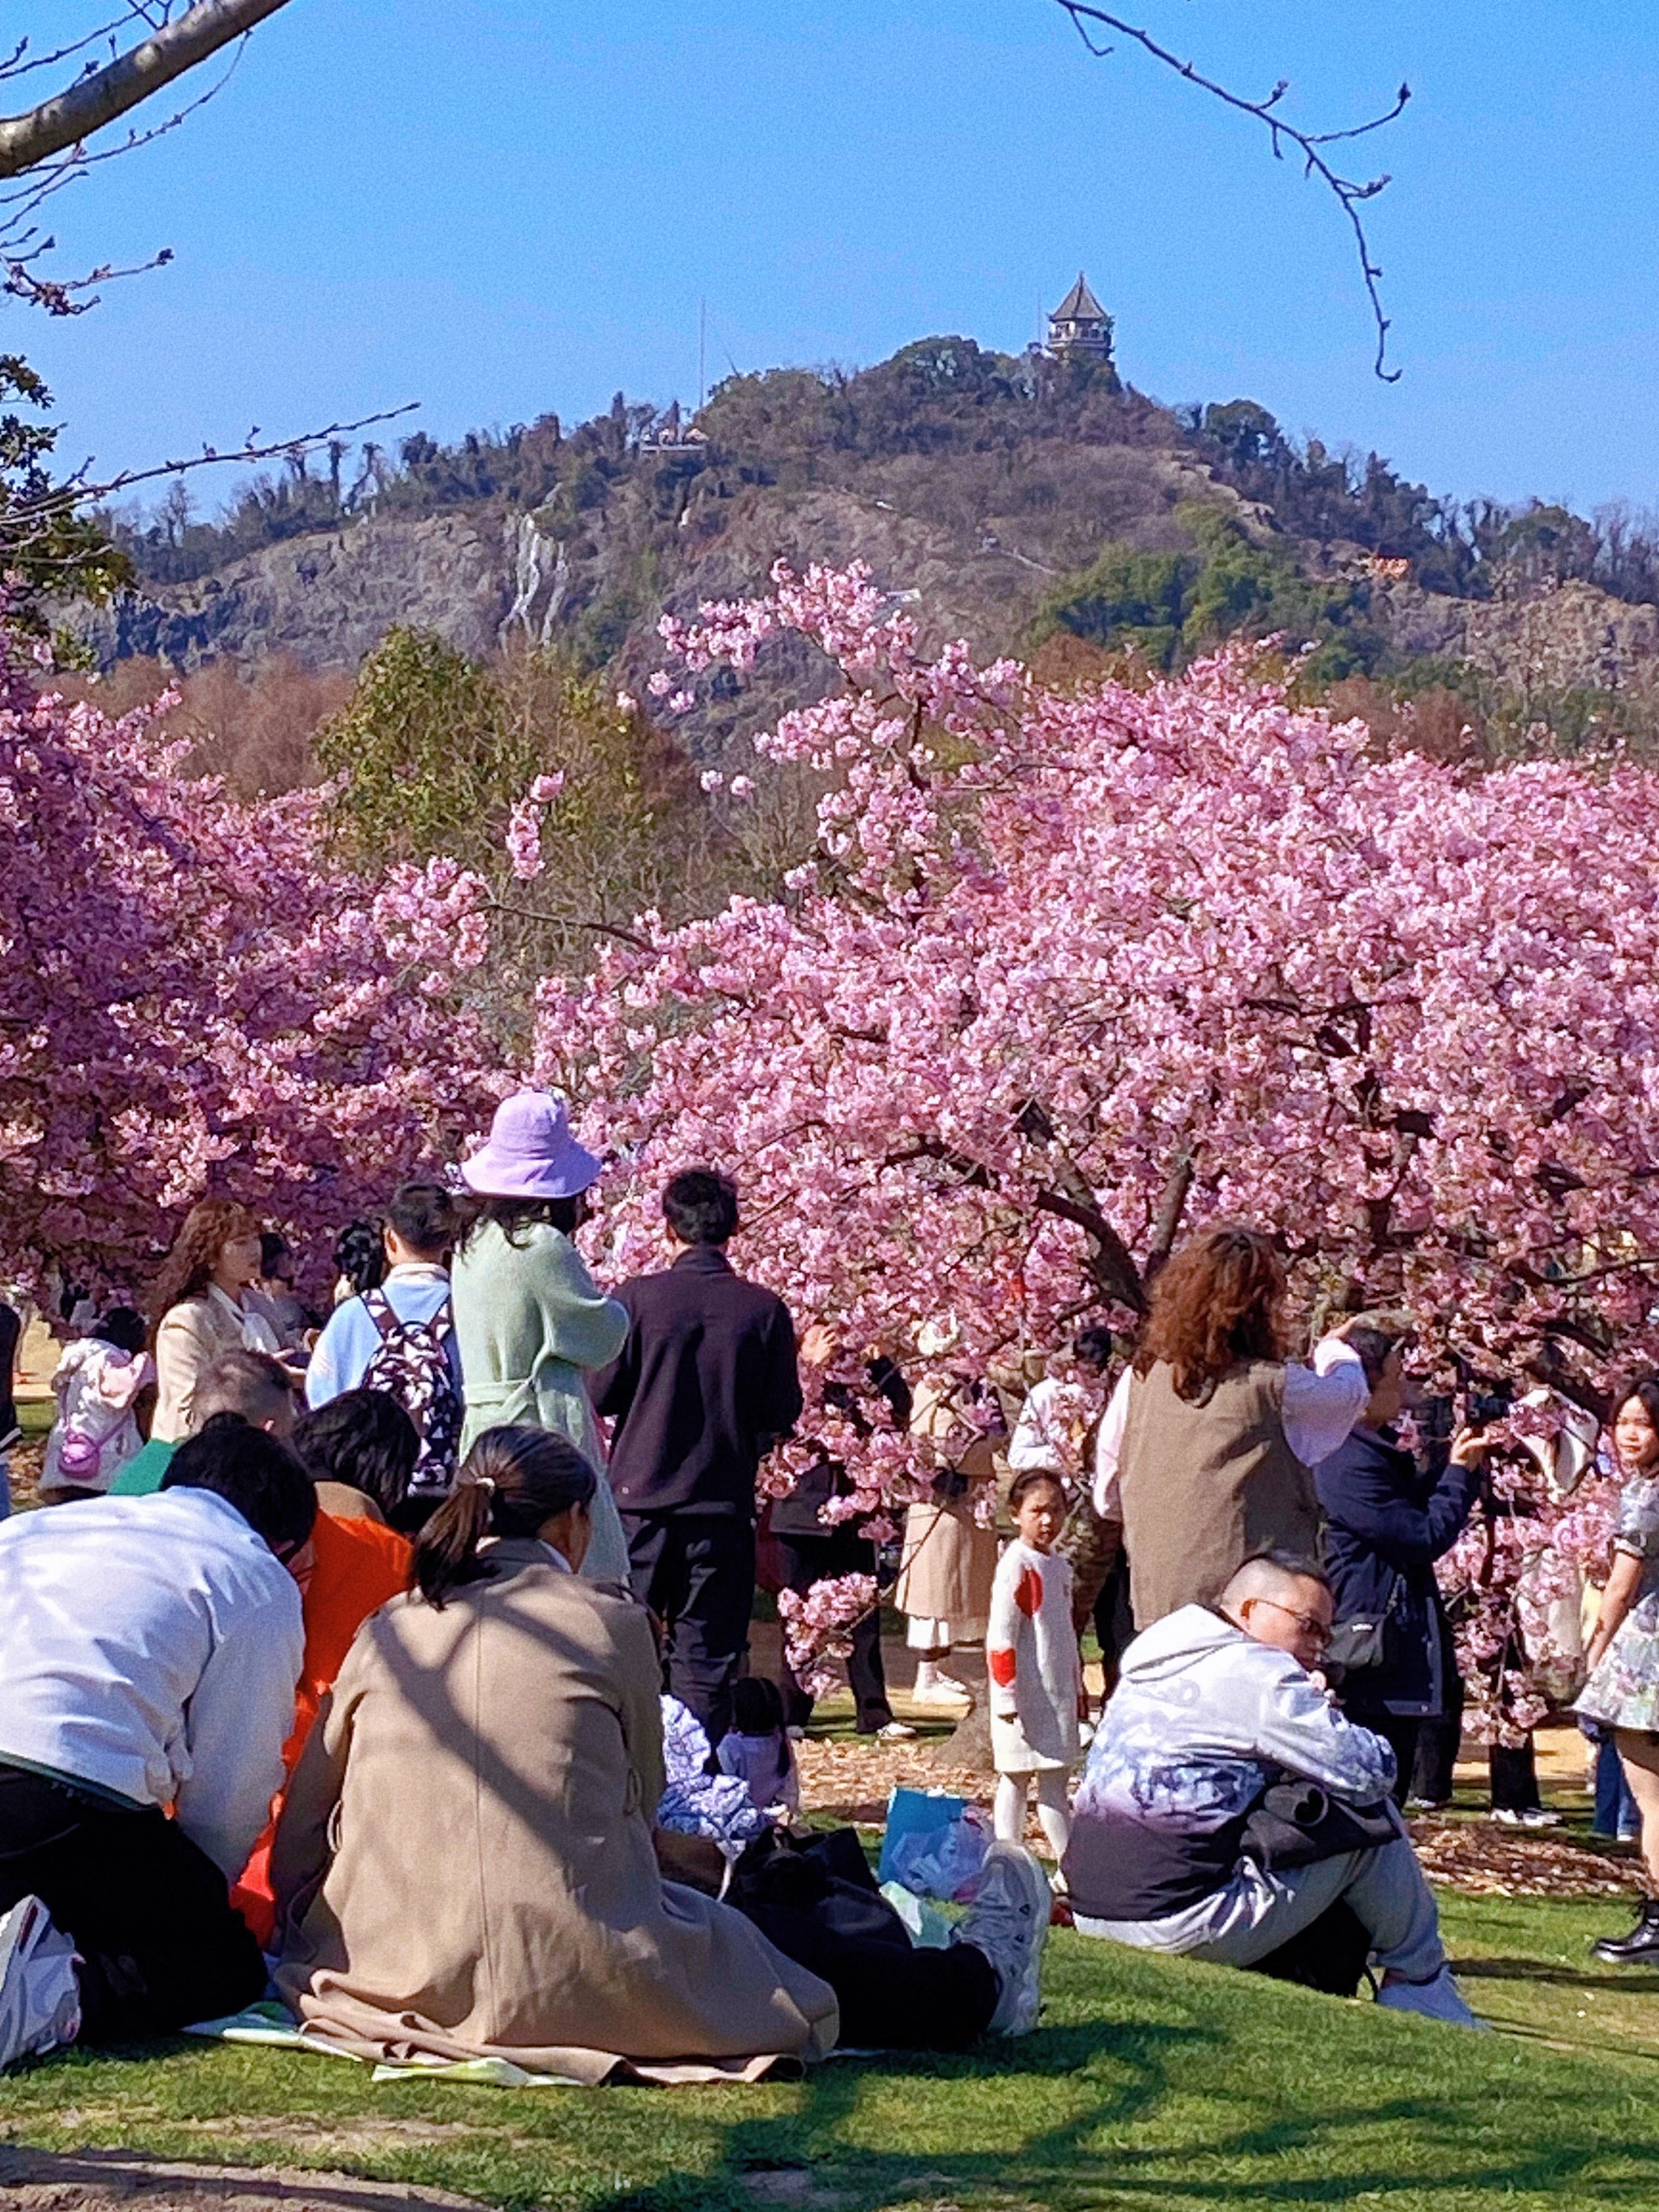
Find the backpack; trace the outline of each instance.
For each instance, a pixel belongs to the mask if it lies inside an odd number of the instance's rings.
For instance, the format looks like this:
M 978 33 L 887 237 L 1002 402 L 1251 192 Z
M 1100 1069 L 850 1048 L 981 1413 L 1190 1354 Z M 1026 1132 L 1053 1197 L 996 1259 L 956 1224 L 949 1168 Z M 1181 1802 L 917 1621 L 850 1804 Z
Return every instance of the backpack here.
M 464 1408 L 446 1348 L 453 1328 L 448 1297 L 428 1320 L 405 1322 L 399 1319 L 381 1288 L 362 1293 L 363 1304 L 380 1337 L 358 1387 L 387 1392 L 401 1404 L 416 1426 L 421 1442 L 410 1485 L 410 1495 L 444 1496 L 453 1488 L 457 1469 Z

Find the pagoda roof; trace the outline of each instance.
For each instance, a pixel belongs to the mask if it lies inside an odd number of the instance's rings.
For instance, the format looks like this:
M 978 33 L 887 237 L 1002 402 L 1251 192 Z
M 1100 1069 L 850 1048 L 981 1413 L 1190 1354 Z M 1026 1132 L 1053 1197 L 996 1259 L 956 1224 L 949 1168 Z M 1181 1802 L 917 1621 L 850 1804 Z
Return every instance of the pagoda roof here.
M 1088 285 L 1085 276 L 1080 271 L 1076 283 L 1056 309 L 1050 315 L 1050 321 L 1106 320 L 1106 312 Z

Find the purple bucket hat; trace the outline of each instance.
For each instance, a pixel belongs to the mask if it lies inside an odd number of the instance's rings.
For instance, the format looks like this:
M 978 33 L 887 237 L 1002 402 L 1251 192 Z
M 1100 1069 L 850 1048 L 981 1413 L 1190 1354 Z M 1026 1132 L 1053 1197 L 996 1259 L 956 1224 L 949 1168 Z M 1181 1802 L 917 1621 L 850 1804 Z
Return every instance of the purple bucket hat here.
M 601 1172 L 601 1162 L 571 1134 L 565 1104 L 552 1094 L 527 1089 L 507 1097 L 496 1109 L 488 1142 L 460 1166 L 461 1177 L 474 1192 L 484 1196 L 546 1200 L 574 1196 L 589 1187 Z

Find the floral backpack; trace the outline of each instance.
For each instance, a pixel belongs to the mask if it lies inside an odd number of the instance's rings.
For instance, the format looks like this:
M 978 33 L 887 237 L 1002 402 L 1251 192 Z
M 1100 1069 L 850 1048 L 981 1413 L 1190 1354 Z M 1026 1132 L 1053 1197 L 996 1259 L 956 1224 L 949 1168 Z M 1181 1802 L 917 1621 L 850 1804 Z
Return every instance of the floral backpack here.
M 360 1387 L 387 1392 L 401 1404 L 416 1426 L 421 1443 L 410 1487 L 412 1495 L 444 1496 L 453 1488 L 457 1470 L 463 1407 L 447 1349 L 453 1328 L 449 1298 L 427 1321 L 400 1321 L 381 1288 L 374 1288 L 362 1294 L 362 1302 L 381 1339 L 364 1372 Z

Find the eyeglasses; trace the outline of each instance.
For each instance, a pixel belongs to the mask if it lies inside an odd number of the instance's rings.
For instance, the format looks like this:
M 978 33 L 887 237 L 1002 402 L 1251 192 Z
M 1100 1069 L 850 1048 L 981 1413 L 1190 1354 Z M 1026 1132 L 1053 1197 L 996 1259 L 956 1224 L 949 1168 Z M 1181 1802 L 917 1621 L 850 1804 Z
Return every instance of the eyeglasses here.
M 1259 1597 L 1255 1602 L 1270 1606 L 1297 1623 L 1316 1650 L 1322 1650 L 1328 1647 L 1333 1633 L 1332 1627 L 1316 1617 L 1300 1612 L 1271 1598 Z

